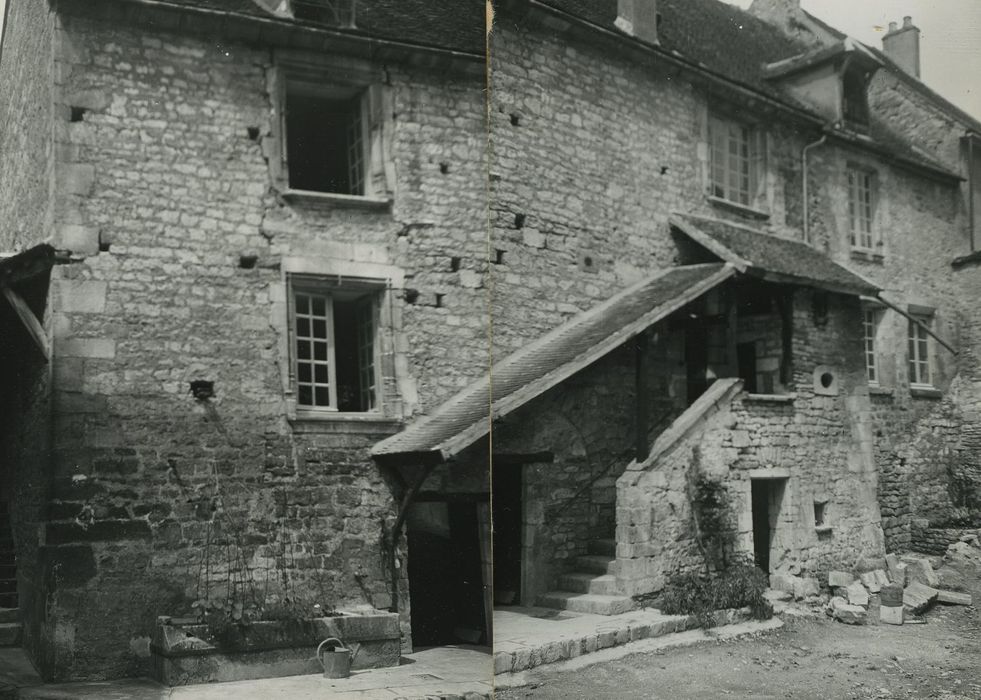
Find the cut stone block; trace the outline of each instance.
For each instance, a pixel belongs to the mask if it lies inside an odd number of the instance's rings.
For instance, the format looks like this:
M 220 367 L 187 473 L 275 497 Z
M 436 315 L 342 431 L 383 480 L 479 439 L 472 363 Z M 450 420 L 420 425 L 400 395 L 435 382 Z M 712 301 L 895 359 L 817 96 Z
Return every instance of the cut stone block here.
M 903 604 L 903 587 L 898 584 L 891 583 L 883 586 L 880 592 L 880 605 L 888 607 L 901 607 Z
M 907 572 L 906 565 L 901 562 L 896 554 L 888 554 L 886 557 L 888 573 L 889 578 L 892 582 L 905 587 L 907 580 Z
M 944 590 L 939 590 L 938 593 L 937 602 L 944 604 L 955 605 L 972 605 L 972 596 L 968 593 L 961 593 Z
M 833 588 L 838 587 L 846 587 L 856 580 L 855 578 L 851 573 L 839 571 L 830 571 L 828 577 L 828 585 Z
M 846 591 L 849 605 L 867 607 L 869 603 L 869 596 L 868 592 L 861 582 L 856 581 L 846 587 Z
M 902 625 L 904 622 L 904 614 L 905 610 L 903 606 L 880 606 L 879 611 L 879 616 L 880 620 L 883 624 Z
M 866 609 L 860 606 L 846 604 L 835 607 L 834 614 L 835 619 L 846 624 L 861 625 L 866 624 L 867 620 L 867 613 Z
M 764 592 L 764 598 L 771 602 L 784 602 L 789 601 L 793 598 L 792 594 L 786 591 L 774 589 L 769 589 Z
M 868 572 L 860 574 L 860 580 L 863 586 L 871 593 L 879 593 L 881 589 L 881 585 L 878 580 L 874 572 Z
M 905 607 L 915 614 L 920 614 L 929 608 L 937 599 L 939 592 L 938 590 L 920 583 L 914 581 L 905 588 L 903 596 L 903 602 Z
M 792 594 L 794 593 L 794 584 L 796 577 L 786 574 L 775 573 L 770 575 L 769 580 L 770 584 L 770 588 L 776 591 L 780 591 Z
M 882 569 L 878 569 L 873 572 L 877 582 L 881 588 L 885 586 L 890 584 L 890 580 L 886 572 Z
M 836 609 L 842 606 L 847 606 L 847 601 L 845 598 L 838 596 L 833 596 L 825 606 L 825 613 L 829 616 L 833 617 Z
M 810 577 L 795 577 L 793 580 L 793 595 L 796 600 L 802 600 L 806 598 L 818 595 L 820 591 L 817 579 Z
M 934 571 L 933 567 L 929 560 L 915 557 L 904 557 L 903 561 L 907 566 L 908 578 L 912 581 L 920 583 L 933 588 L 939 587 L 940 583 L 939 578 Z

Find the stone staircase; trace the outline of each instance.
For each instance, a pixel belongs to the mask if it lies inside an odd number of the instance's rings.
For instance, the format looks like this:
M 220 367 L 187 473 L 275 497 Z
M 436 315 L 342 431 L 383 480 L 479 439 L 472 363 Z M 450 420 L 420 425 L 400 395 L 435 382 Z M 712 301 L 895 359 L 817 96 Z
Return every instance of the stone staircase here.
M 593 540 L 589 545 L 589 554 L 575 558 L 576 570 L 559 577 L 559 590 L 550 591 L 539 598 L 538 605 L 573 612 L 606 615 L 614 615 L 632 611 L 635 607 L 635 602 L 629 597 L 618 595 L 616 591 L 615 565 L 616 542 L 612 539 Z
M 0 647 L 19 646 L 21 636 L 21 625 L 19 619 L 17 588 L 16 561 L 13 538 L 7 501 L 0 501 Z

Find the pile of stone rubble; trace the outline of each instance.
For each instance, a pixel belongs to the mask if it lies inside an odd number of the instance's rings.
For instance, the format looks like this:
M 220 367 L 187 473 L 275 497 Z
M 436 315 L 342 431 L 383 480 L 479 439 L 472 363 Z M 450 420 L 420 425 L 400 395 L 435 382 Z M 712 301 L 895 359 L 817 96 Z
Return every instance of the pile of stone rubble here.
M 947 564 L 964 565 L 981 577 L 981 545 L 976 535 L 969 535 L 949 547 L 943 558 L 912 554 L 898 556 L 894 554 L 887 555 L 884 562 L 885 567 L 857 573 L 842 571 L 829 571 L 827 583 L 831 593 L 821 593 L 817 579 L 786 574 L 773 574 L 770 578 L 772 592 L 768 597 L 774 601 L 796 600 L 817 604 L 823 602 L 823 610 L 828 616 L 847 624 L 865 624 L 869 622 L 870 610 L 880 623 L 900 625 L 911 620 L 908 615 L 920 615 L 936 603 L 952 605 L 972 605 L 971 594 L 943 589 L 937 570 Z

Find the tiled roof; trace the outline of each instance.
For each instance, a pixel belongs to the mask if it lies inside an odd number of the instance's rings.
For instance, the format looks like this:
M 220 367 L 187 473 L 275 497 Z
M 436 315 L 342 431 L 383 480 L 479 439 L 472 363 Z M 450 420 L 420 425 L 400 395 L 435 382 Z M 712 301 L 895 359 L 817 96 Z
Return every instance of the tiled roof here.
M 482 54 L 484 50 L 485 5 L 481 0 L 358 0 L 356 11 L 356 29 L 340 30 L 353 35 L 365 35 L 421 45 Z M 312 23 L 275 14 L 253 0 L 161 0 L 161 4 L 167 4 L 205 10 L 225 12 L 247 17 L 274 18 L 301 25 L 318 26 Z
M 732 266 L 720 264 L 705 264 L 672 268 L 634 285 L 603 303 L 579 315 L 509 356 L 495 363 L 489 377 L 482 377 L 440 406 L 429 416 L 421 419 L 402 432 L 380 442 L 372 450 L 373 456 L 381 458 L 397 455 L 429 455 L 445 459 L 474 443 L 489 432 L 491 417 L 497 418 L 510 412 L 599 359 L 643 330 L 734 274 Z
M 723 260 L 734 265 L 738 270 L 782 282 L 799 284 L 843 293 L 875 295 L 880 290 L 875 284 L 851 272 L 822 253 L 803 242 L 762 233 L 746 226 L 720 220 L 686 214 L 674 214 L 671 218 L 671 225 Z
M 658 0 L 658 11 L 661 16 L 658 34 L 661 49 L 678 55 L 726 78 L 765 93 L 787 99 L 774 86 L 764 80 L 762 66 L 806 52 L 809 47 L 792 40 L 764 21 L 735 6 L 714 0 Z M 608 29 L 613 29 L 617 13 L 617 0 L 542 0 L 546 4 Z

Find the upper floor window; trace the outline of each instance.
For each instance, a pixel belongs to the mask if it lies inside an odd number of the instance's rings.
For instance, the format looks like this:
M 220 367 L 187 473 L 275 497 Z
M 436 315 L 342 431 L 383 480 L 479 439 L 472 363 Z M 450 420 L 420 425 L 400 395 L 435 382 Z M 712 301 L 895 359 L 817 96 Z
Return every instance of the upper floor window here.
M 932 316 L 912 316 L 909 322 L 908 342 L 909 379 L 911 387 L 932 387 L 932 363 L 930 343 L 930 337 L 925 328 L 932 323 Z
M 387 202 L 392 195 L 394 174 L 388 142 L 392 136 L 390 95 L 387 87 L 381 83 L 381 74 L 369 66 L 354 62 L 341 64 L 338 58 L 333 64 L 316 65 L 285 62 L 274 70 L 277 137 L 272 140 L 278 157 L 269 158 L 275 179 L 283 191 L 294 195 L 308 193 L 335 195 L 334 200 Z
M 379 405 L 379 365 L 377 358 L 378 305 L 382 290 L 379 284 L 363 281 L 336 283 L 329 279 L 310 276 L 293 276 L 290 283 L 293 379 L 297 408 L 307 410 L 341 412 L 375 412 Z
M 709 117 L 708 125 L 710 168 L 709 178 L 711 195 L 740 205 L 751 207 L 756 203 L 763 178 L 764 136 L 760 131 L 751 125 L 734 120 L 721 118 L 713 115 Z
M 846 70 L 842 79 L 842 113 L 845 124 L 854 129 L 862 132 L 867 131 L 869 124 L 868 87 L 869 76 L 862 70 L 856 67 Z
M 877 351 L 876 339 L 879 323 L 882 316 L 882 310 L 874 308 L 866 308 L 863 312 L 863 328 L 865 363 L 868 383 L 872 386 L 880 386 L 880 372 Z
M 848 187 L 848 200 L 850 243 L 853 248 L 874 252 L 878 252 L 877 247 L 879 243 L 875 228 L 875 174 L 870 171 L 855 167 L 849 166 L 847 173 Z

